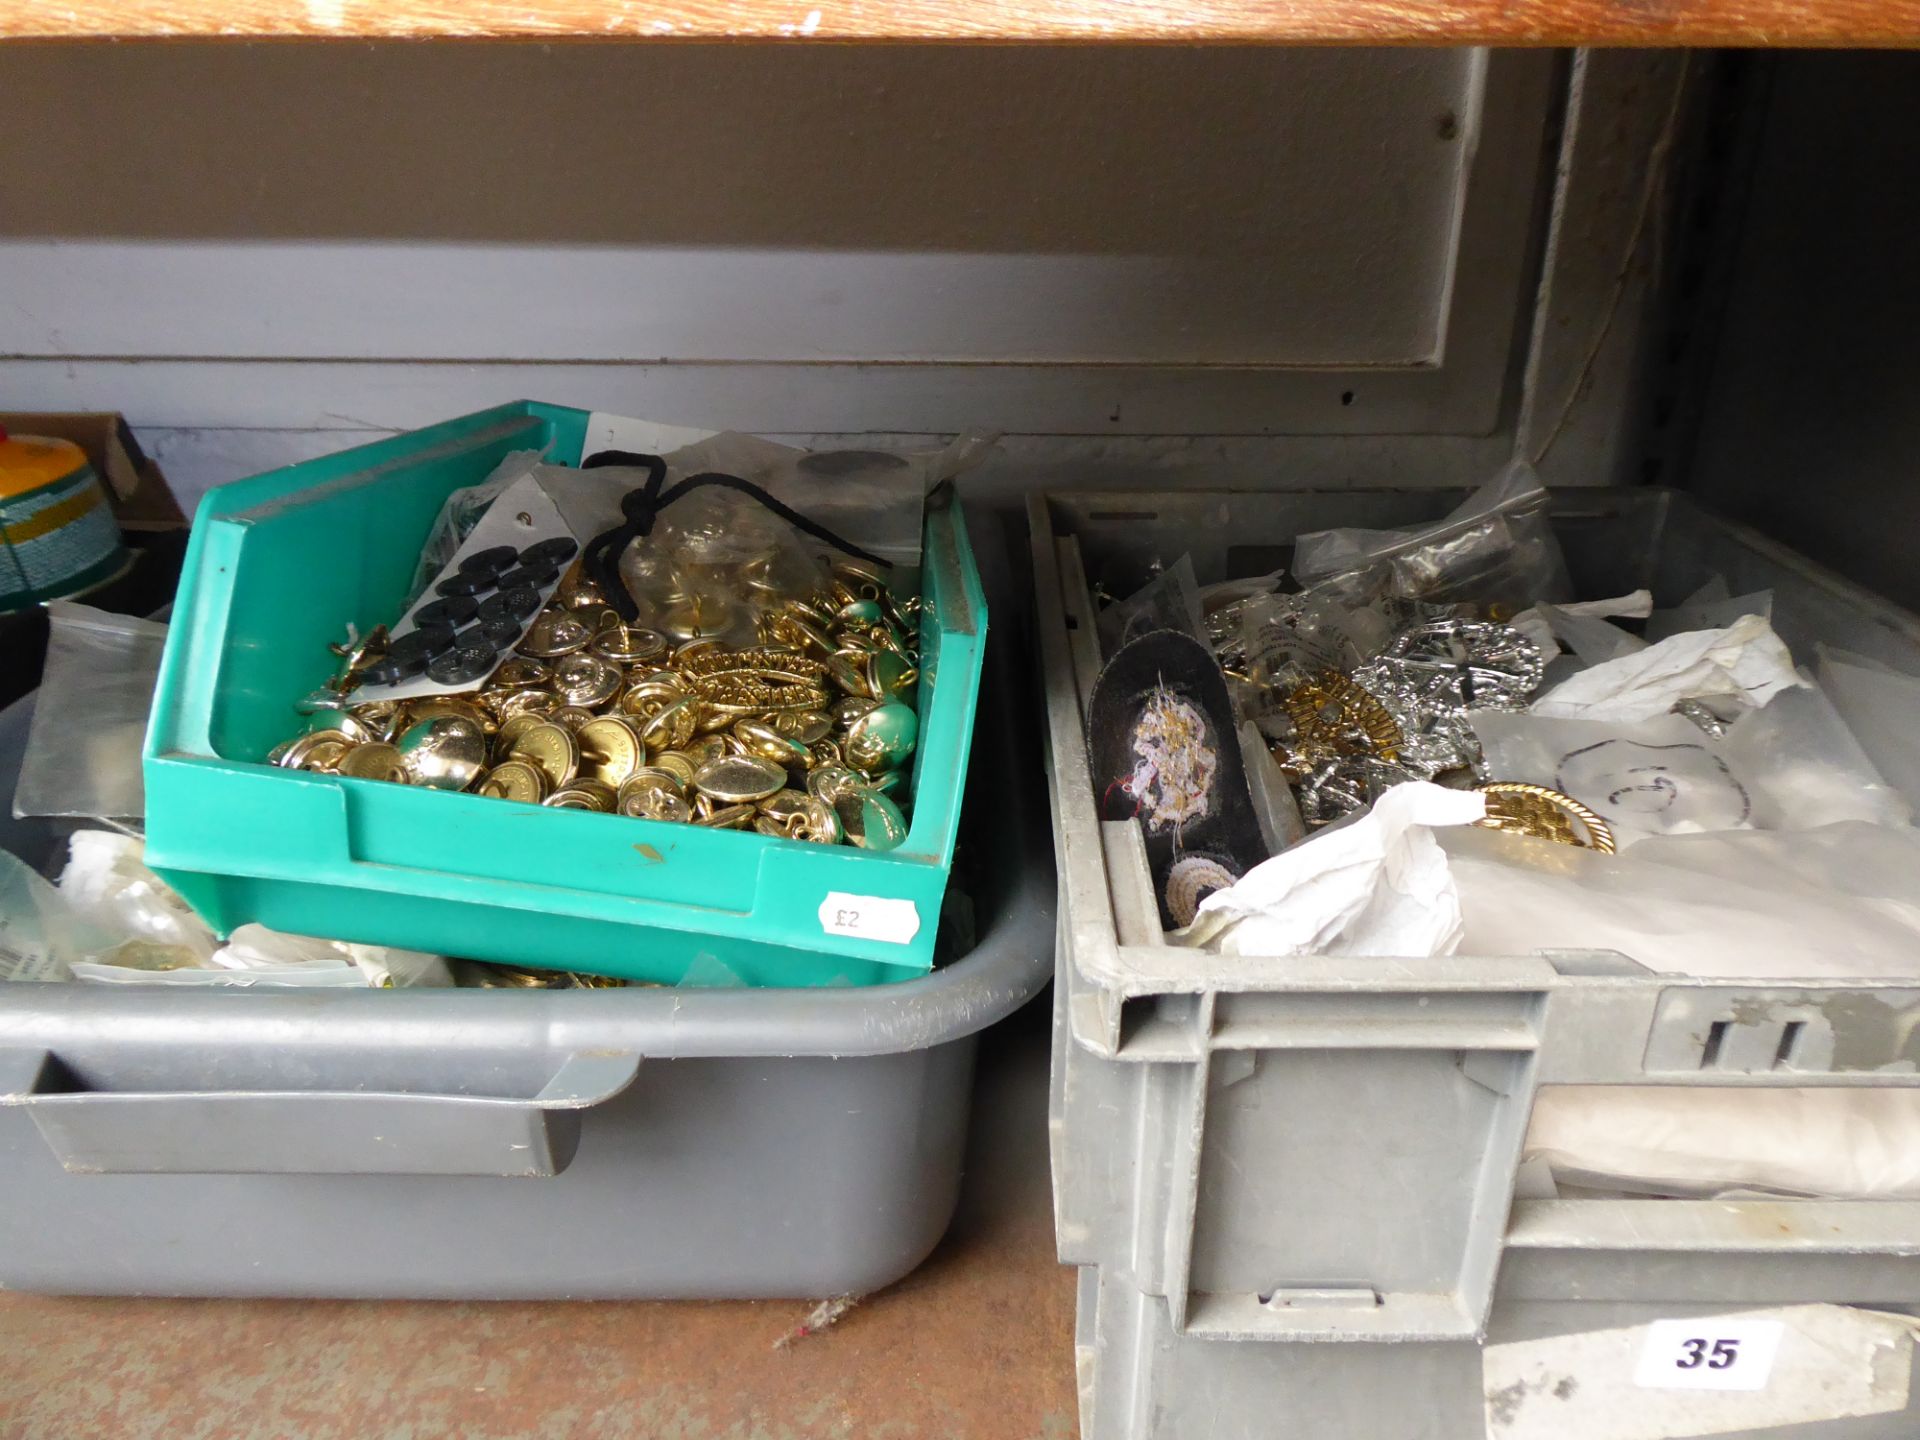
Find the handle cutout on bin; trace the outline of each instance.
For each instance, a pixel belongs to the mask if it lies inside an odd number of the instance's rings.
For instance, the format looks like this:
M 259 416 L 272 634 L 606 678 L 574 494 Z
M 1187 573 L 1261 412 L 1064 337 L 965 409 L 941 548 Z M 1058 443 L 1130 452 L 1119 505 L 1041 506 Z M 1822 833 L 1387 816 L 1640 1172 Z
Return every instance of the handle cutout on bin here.
M 538 1093 L 529 1098 L 387 1092 L 309 1091 L 117 1092 L 85 1089 L 56 1057 L 43 1052 L 9 1052 L 0 1059 L 0 1103 L 26 1107 L 62 1167 L 78 1174 L 285 1174 L 546 1177 L 562 1173 L 577 1152 L 582 1111 L 614 1098 L 635 1080 L 641 1057 L 625 1053 L 591 1052 L 568 1056 Z

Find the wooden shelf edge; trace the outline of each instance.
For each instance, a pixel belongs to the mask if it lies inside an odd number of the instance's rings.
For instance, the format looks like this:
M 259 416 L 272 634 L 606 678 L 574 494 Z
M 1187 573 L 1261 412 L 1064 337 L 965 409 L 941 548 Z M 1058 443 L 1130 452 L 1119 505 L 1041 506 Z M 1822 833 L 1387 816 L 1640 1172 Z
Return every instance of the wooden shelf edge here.
M 1194 0 L 836 0 L 457 0 L 0 0 L 0 40 L 225 39 L 446 39 L 1038 43 L 1148 43 L 1570 46 L 1574 45 L 1920 47 L 1920 0 Z

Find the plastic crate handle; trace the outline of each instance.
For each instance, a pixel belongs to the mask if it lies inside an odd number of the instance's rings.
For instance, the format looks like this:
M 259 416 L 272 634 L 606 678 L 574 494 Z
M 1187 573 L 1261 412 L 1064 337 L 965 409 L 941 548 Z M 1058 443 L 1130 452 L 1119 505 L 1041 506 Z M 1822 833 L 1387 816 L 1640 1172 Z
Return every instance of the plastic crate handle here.
M 0 1054 L 0 1103 L 26 1107 L 61 1166 L 77 1174 L 262 1174 L 544 1177 L 559 1175 L 575 1157 L 583 1111 L 617 1096 L 635 1081 L 639 1055 L 594 1050 L 568 1056 L 537 1094 L 529 1098 L 349 1091 L 95 1091 L 79 1088 L 56 1058 L 44 1050 Z

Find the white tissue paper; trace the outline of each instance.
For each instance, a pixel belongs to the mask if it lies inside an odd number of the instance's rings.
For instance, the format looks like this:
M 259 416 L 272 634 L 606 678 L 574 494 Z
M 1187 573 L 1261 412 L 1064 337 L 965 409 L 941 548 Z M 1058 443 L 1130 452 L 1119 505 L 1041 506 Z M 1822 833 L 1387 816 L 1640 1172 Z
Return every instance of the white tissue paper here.
M 1432 827 L 1468 825 L 1485 816 L 1485 798 L 1476 792 L 1448 789 L 1422 781 L 1390 787 L 1358 818 L 1330 827 L 1253 868 L 1235 884 L 1203 899 L 1193 924 L 1169 936 L 1172 941 L 1231 955 L 1433 956 L 1453 953 L 1462 938 L 1460 905 L 1445 855 L 1433 838 Z
M 384 987 L 453 985 L 452 975 L 442 957 L 421 952 L 292 935 L 251 923 L 236 927 L 226 945 L 212 957 L 216 965 L 258 976 L 272 976 L 290 984 L 295 977 L 306 983 Z
M 1526 1157 L 1546 1160 L 1558 1184 L 1698 1198 L 1740 1189 L 1829 1198 L 1920 1198 L 1920 1091 L 1913 1088 L 1731 1088 L 1656 1086 L 1593 1087 L 1548 1085 L 1537 1094 L 1525 1148 Z
M 1556 718 L 1633 721 L 1664 714 L 1679 700 L 1733 697 L 1758 707 L 1782 690 L 1807 683 L 1796 673 L 1790 652 L 1763 617 L 1748 614 L 1723 630 L 1688 632 L 1577 673 L 1534 702 L 1530 713 Z
M 1570 649 L 1596 663 L 1645 647 L 1646 641 L 1606 621 L 1613 618 L 1647 618 L 1654 610 L 1651 592 L 1642 588 L 1618 597 L 1556 605 L 1543 602 L 1517 613 L 1508 623 L 1536 644 L 1544 659 L 1550 660 L 1561 652 L 1563 640 Z

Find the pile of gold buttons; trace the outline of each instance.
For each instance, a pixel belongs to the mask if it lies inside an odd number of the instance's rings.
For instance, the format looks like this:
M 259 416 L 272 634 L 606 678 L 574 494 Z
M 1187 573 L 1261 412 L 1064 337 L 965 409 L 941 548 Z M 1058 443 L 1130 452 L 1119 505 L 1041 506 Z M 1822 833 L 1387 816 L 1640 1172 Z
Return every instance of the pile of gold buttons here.
M 474 691 L 409 701 L 351 702 L 353 668 L 379 656 L 362 645 L 351 657 L 338 700 L 315 711 L 311 730 L 274 748 L 267 760 L 283 767 L 464 792 L 532 804 L 744 830 L 805 842 L 891 849 L 905 840 L 904 777 L 917 741 L 917 601 L 896 604 L 876 569 L 842 560 L 818 592 L 763 605 L 755 644 L 740 647 L 700 634 L 676 644 L 656 629 L 624 623 L 592 582 L 572 575 L 528 628 L 511 657 Z
M 521 989 L 581 989 L 624 988 L 630 986 L 650 986 L 650 982 L 634 981 L 594 974 L 541 969 L 461 959 L 454 959 L 450 963 L 456 985 L 468 988 Z

